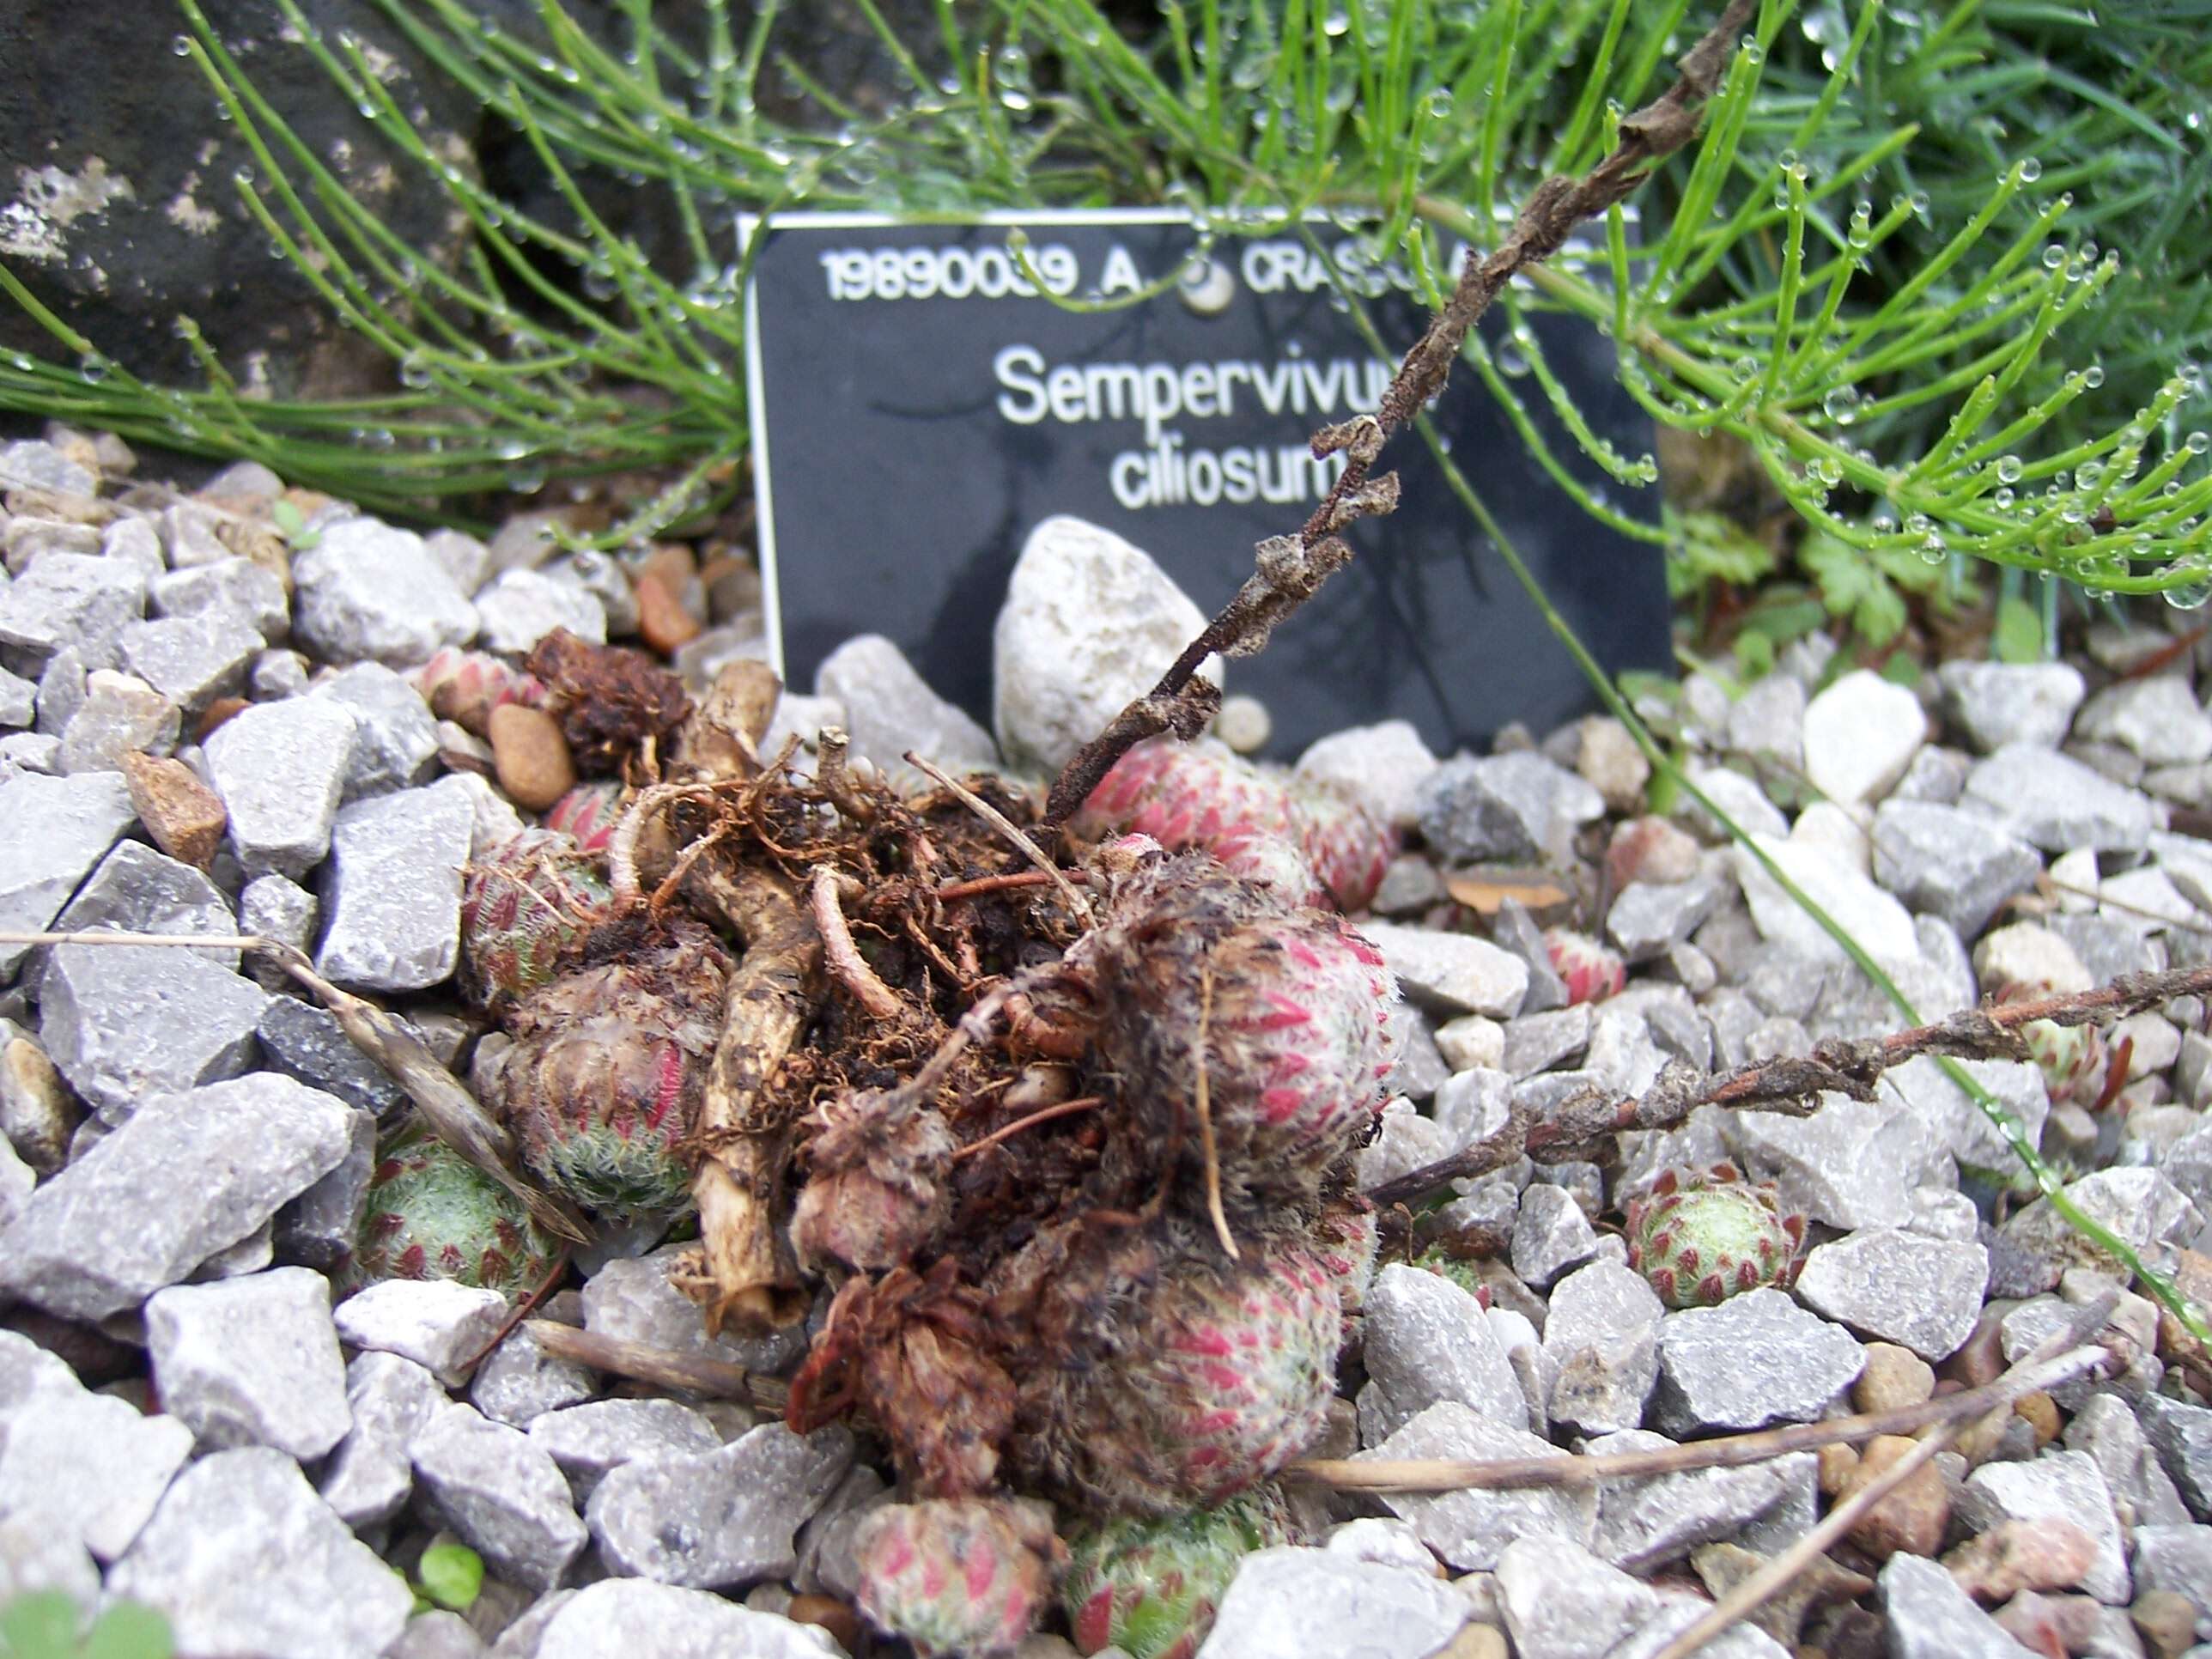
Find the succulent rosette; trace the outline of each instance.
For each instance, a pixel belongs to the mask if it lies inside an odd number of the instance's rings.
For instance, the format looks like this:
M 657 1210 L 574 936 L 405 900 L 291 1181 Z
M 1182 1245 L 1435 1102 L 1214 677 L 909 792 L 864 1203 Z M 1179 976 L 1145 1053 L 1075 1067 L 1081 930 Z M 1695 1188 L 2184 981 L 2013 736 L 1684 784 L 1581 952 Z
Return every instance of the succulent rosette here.
M 1014 1653 L 1049 1603 L 1060 1549 L 1048 1506 L 1025 1498 L 935 1499 L 878 1508 L 862 1519 L 854 1534 L 860 1610 L 880 1630 L 908 1641 L 920 1659 L 1001 1659 Z
M 1728 1297 L 1765 1286 L 1786 1289 L 1796 1278 L 1806 1218 L 1784 1212 L 1772 1186 L 1745 1180 L 1732 1164 L 1722 1163 L 1703 1170 L 1679 1167 L 1663 1171 L 1644 1196 L 1631 1200 L 1626 1212 L 1630 1265 L 1640 1271 L 1667 1306 L 1679 1309 L 1716 1305 Z
M 550 1270 L 559 1246 L 541 1231 L 517 1198 L 434 1134 L 416 1127 L 404 1132 L 381 1150 L 372 1176 L 366 1209 L 344 1279 L 351 1285 L 384 1279 L 445 1279 L 514 1297 L 537 1286 Z
M 1212 1628 L 1222 1599 L 1247 1553 L 1293 1540 L 1288 1512 L 1275 1489 L 1261 1486 L 1217 1507 L 1158 1519 L 1116 1518 L 1080 1533 L 1070 1541 L 1070 1565 L 1062 1580 L 1061 1596 L 1075 1644 L 1085 1656 L 1114 1646 L 1135 1659 L 1192 1659 Z
M 526 1165 L 540 1180 L 586 1209 L 617 1215 L 672 1208 L 688 1198 L 691 1168 L 686 1150 L 719 1030 L 728 959 L 712 941 L 699 934 L 611 963 L 566 975 L 524 998 L 507 1021 L 514 1042 L 485 1067 L 485 1100 L 516 1136 Z
M 496 1012 L 552 980 L 564 954 L 576 945 L 607 914 L 610 888 L 569 836 L 552 830 L 530 830 L 513 837 L 471 866 L 463 882 L 459 986 L 472 1004 Z
M 1566 988 L 1569 1006 L 1602 1000 L 1620 993 L 1626 984 L 1626 967 L 1620 954 L 1582 933 L 1561 927 L 1545 930 L 1542 938 L 1553 968 Z

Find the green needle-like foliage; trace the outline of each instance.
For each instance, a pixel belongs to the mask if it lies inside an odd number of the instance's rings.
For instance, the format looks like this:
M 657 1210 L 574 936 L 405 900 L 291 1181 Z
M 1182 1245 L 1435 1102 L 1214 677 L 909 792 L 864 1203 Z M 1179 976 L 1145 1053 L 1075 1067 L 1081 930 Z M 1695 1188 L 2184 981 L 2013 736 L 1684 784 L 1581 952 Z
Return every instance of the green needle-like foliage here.
M 524 212 L 423 143 L 350 38 L 318 39 L 287 6 L 305 45 L 402 160 L 437 179 L 476 231 L 460 267 L 443 270 L 397 239 L 276 116 L 191 0 L 179 0 L 188 46 L 256 155 L 235 185 L 260 228 L 344 321 L 392 356 L 398 392 L 334 405 L 254 401 L 205 350 L 201 387 L 153 386 L 98 356 L 55 319 L 63 361 L 0 360 L 0 402 L 202 453 L 260 458 L 284 475 L 392 512 L 561 476 L 654 470 L 674 482 L 604 540 L 659 528 L 731 488 L 744 447 L 737 210 L 866 206 L 921 215 L 1142 200 L 1188 204 L 1209 237 L 1255 234 L 1316 210 L 1336 215 L 1433 298 L 1461 242 L 1479 244 L 1543 173 L 1584 167 L 1611 143 L 1618 114 L 1662 86 L 1703 16 L 1684 0 L 1162 0 L 1158 28 L 1135 39 L 1091 0 L 994 0 L 983 27 L 965 30 L 948 4 L 934 41 L 884 40 L 909 84 L 902 105 L 865 118 L 775 55 L 772 3 L 741 33 L 720 1 L 703 6 L 703 50 L 683 47 L 639 0 L 623 0 L 631 48 L 616 52 L 551 0 L 528 40 L 494 29 L 463 0 L 376 0 L 426 57 L 525 138 L 566 208 L 560 220 Z M 1527 327 L 1537 308 L 1577 313 L 1613 335 L 1626 386 L 1662 423 L 1745 441 L 1802 517 L 1842 545 L 1886 560 L 1970 556 L 2112 592 L 2161 592 L 2185 605 L 2212 589 L 2201 349 L 2212 326 L 2204 212 L 2212 6 L 2171 0 L 2090 14 L 2039 0 L 1980 0 L 1917 9 L 1767 3 L 1709 110 L 1705 133 L 1644 193 L 1643 235 L 1617 213 L 1595 258 L 1540 269 L 1504 298 L 1505 341 L 1468 356 L 1540 459 L 1587 512 L 1646 540 L 1663 534 L 1572 476 L 1529 415 L 1540 402 L 1624 489 L 1654 481 L 1651 457 L 1620 455 L 1589 427 Z M 687 265 L 666 271 L 599 218 L 580 180 L 597 174 L 669 194 Z M 799 88 L 822 115 L 808 131 L 776 124 L 758 108 L 763 75 Z M 2 267 L 0 285 L 36 311 L 29 293 Z

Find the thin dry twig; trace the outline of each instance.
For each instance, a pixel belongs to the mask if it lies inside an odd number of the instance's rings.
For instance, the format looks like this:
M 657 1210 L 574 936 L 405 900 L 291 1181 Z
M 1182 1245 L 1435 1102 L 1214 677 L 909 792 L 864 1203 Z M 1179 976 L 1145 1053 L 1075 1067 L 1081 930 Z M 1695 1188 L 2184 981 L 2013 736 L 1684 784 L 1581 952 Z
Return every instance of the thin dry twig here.
M 1199 1127 L 1207 1211 L 1219 1240 L 1231 1261 L 1242 1259 L 1223 1208 L 1219 1164 L 1211 1113 L 1206 1048 L 1210 1024 L 1213 987 L 1210 966 L 1200 968 L 1200 1016 L 1193 1043 L 1192 1057 L 1194 1073 L 1194 1103 Z
M 631 1379 L 704 1397 L 739 1400 L 780 1413 L 785 1407 L 788 1391 L 782 1382 L 734 1364 L 539 1319 L 532 1319 L 520 1328 L 550 1357 Z
M 1095 926 L 1096 917 L 1088 899 L 1069 881 L 1066 875 L 1048 857 L 1031 837 L 994 807 L 939 768 L 910 750 L 902 757 L 951 793 L 1022 852 L 1053 883 L 1072 910 L 1087 927 Z
M 1042 1123 L 1094 1109 L 1104 1104 L 1103 1096 L 1094 1095 L 1081 1097 L 1036 1109 L 955 1152 L 951 1162 L 960 1162 Z
M 1371 476 L 1371 468 L 1386 443 L 1441 392 L 1468 333 L 1516 271 L 1559 252 L 1578 224 L 1626 198 L 1643 183 L 1652 164 L 1688 143 L 1753 7 L 1751 0 L 1731 0 L 1719 21 L 1678 64 L 1679 78 L 1659 99 L 1621 119 L 1617 148 L 1587 174 L 1578 179 L 1554 176 L 1536 187 L 1497 246 L 1485 258 L 1470 247 L 1450 298 L 1403 360 L 1375 412 L 1317 430 L 1310 443 L 1316 458 L 1342 453 L 1347 463 L 1328 493 L 1296 535 L 1271 538 L 1257 544 L 1254 574 L 1146 695 L 1129 704 L 1060 771 L 1048 796 L 1042 823 L 1054 831 L 1073 814 L 1123 753 L 1137 743 L 1170 730 L 1186 741 L 1198 734 L 1218 702 L 1218 690 L 1194 678 L 1211 655 L 1249 656 L 1264 647 L 1272 631 L 1353 556 L 1339 533 L 1360 517 L 1390 513 L 1398 501 L 1395 475 Z
M 2077 1352 L 2039 1362 L 2032 1355 L 1990 1384 L 1905 1407 L 1638 1451 L 1603 1455 L 1552 1455 L 1482 1461 L 1336 1459 L 1309 1460 L 1292 1465 L 1290 1472 L 1341 1490 L 1407 1492 L 1534 1488 L 1572 1488 L 1709 1468 L 1741 1467 L 1832 1444 L 1856 1443 L 1885 1435 L 1899 1435 L 1984 1413 L 2027 1394 L 2057 1386 L 2076 1374 L 2087 1363 Z
M 811 888 L 812 914 L 823 945 L 825 965 L 841 985 L 876 1019 L 896 1023 L 904 1017 L 906 1006 L 860 955 L 840 905 L 838 872 L 827 864 L 814 869 Z
M 1663 1647 L 1653 1659 L 1686 1659 L 1763 1604 L 1807 1570 L 1868 1513 L 1959 1436 L 1966 1425 L 1962 1415 L 1942 1423 L 1867 1485 L 1838 1504 L 1801 1539 L 1719 1600 L 1713 1607 Z M 2107 1363 L 2112 1356 L 2102 1346 L 2076 1346 L 2103 1327 L 2118 1298 L 2108 1293 L 1990 1385 L 2001 1396 L 1981 1418 L 1984 1422 L 2002 1416 L 2021 1396 L 2056 1384 L 2040 1375 L 2056 1366 L 2071 1366 L 2069 1375 Z
M 1832 1091 L 1869 1101 L 1882 1073 L 1921 1054 L 1967 1059 L 2021 1058 L 2027 1051 L 2018 1028 L 2037 1020 L 2072 1026 L 2154 1008 L 2179 997 L 2212 994 L 2212 964 L 2160 972 L 2125 975 L 2097 989 L 1962 1011 L 1937 1022 L 1862 1042 L 1824 1041 L 1808 1055 L 1750 1064 L 1719 1079 L 1702 1078 L 1685 1066 L 1671 1066 L 1644 1097 L 1615 1102 L 1594 1091 L 1569 1099 L 1542 1123 L 1528 1124 L 1517 1113 L 1501 1128 L 1445 1158 L 1382 1182 L 1366 1194 L 1381 1209 L 1413 1201 L 1455 1180 L 1481 1176 L 1522 1155 L 1563 1158 L 1621 1130 L 1674 1127 L 1704 1104 L 1803 1113 L 1816 1109 L 1818 1096 Z

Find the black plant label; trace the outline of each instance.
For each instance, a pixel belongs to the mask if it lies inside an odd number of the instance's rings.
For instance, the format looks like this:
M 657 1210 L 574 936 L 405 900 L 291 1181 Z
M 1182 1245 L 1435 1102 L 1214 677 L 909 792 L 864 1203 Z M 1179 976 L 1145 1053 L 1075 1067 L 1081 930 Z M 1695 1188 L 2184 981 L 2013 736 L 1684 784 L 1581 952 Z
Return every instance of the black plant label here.
M 853 634 L 889 635 L 934 688 L 989 725 L 994 624 L 1024 540 L 1044 519 L 1069 514 L 1110 529 L 1151 553 L 1208 615 L 1249 574 L 1256 540 L 1294 532 L 1327 491 L 1343 458 L 1314 459 L 1307 444 L 1316 427 L 1371 410 L 1395 367 L 1366 347 L 1341 292 L 1355 293 L 1394 351 L 1417 339 L 1429 313 L 1357 229 L 1330 223 L 1207 239 L 1179 213 L 1133 210 L 1014 214 L 957 224 L 922 224 L 859 215 L 795 214 L 738 224 L 752 262 L 747 294 L 750 404 L 770 640 L 787 683 L 808 690 L 821 659 Z M 1590 707 L 1589 687 L 1480 535 L 1417 435 L 1407 434 L 1382 459 L 1402 475 L 1400 511 L 1352 527 L 1356 562 L 1279 632 L 1265 654 L 1232 665 L 1228 689 L 1265 702 L 1279 756 L 1346 726 L 1404 717 L 1440 750 L 1482 742 L 1516 719 L 1541 732 Z M 1451 450 L 1559 606 L 1609 672 L 1668 663 L 1668 604 L 1660 550 L 1599 522 L 1551 478 L 1470 364 L 1462 364 L 1432 411 Z M 1534 317 L 1535 349 L 1603 440 L 1630 459 L 1651 450 L 1651 423 L 1618 384 L 1612 343 L 1578 319 Z M 1499 368 L 1557 460 L 1620 514 L 1655 522 L 1658 487 L 1628 487 L 1599 470 L 1555 418 L 1540 377 L 1495 317 L 1483 329 Z

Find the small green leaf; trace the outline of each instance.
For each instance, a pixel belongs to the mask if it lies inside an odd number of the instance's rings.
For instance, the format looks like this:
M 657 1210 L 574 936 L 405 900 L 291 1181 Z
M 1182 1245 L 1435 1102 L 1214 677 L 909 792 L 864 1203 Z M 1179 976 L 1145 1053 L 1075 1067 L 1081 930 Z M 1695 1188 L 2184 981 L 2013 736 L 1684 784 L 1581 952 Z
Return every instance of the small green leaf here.
M 1917 690 L 1924 672 L 1920 664 L 1905 652 L 1899 652 L 1893 654 L 1882 663 L 1878 672 L 1883 678 L 1909 690 Z
M 471 1548 L 457 1544 L 442 1544 L 426 1549 L 416 1571 L 421 1591 L 439 1606 L 455 1612 L 465 1611 L 480 1595 L 485 1569 L 481 1557 Z
M 2045 653 L 2042 623 L 2037 607 L 2018 596 L 2002 598 L 1998 605 L 1992 641 L 1992 652 L 1999 662 L 2014 665 L 2028 665 L 2042 661 Z
M 73 1600 L 64 1591 L 46 1591 L 20 1595 L 0 1609 L 0 1659 L 70 1659 L 76 1651 L 80 1611 Z
M 1775 661 L 1775 647 L 1773 639 L 1762 630 L 1747 629 L 1737 635 L 1733 643 L 1733 650 L 1743 678 L 1748 681 L 1758 680 L 1772 671 Z
M 270 504 L 270 515 L 273 525 L 288 541 L 295 538 L 305 526 L 305 516 L 296 503 L 280 497 Z
M 174 1650 L 171 1630 L 165 1618 L 154 1608 L 133 1602 L 117 1602 L 103 1613 L 86 1638 L 81 1651 L 81 1659 L 170 1659 Z

